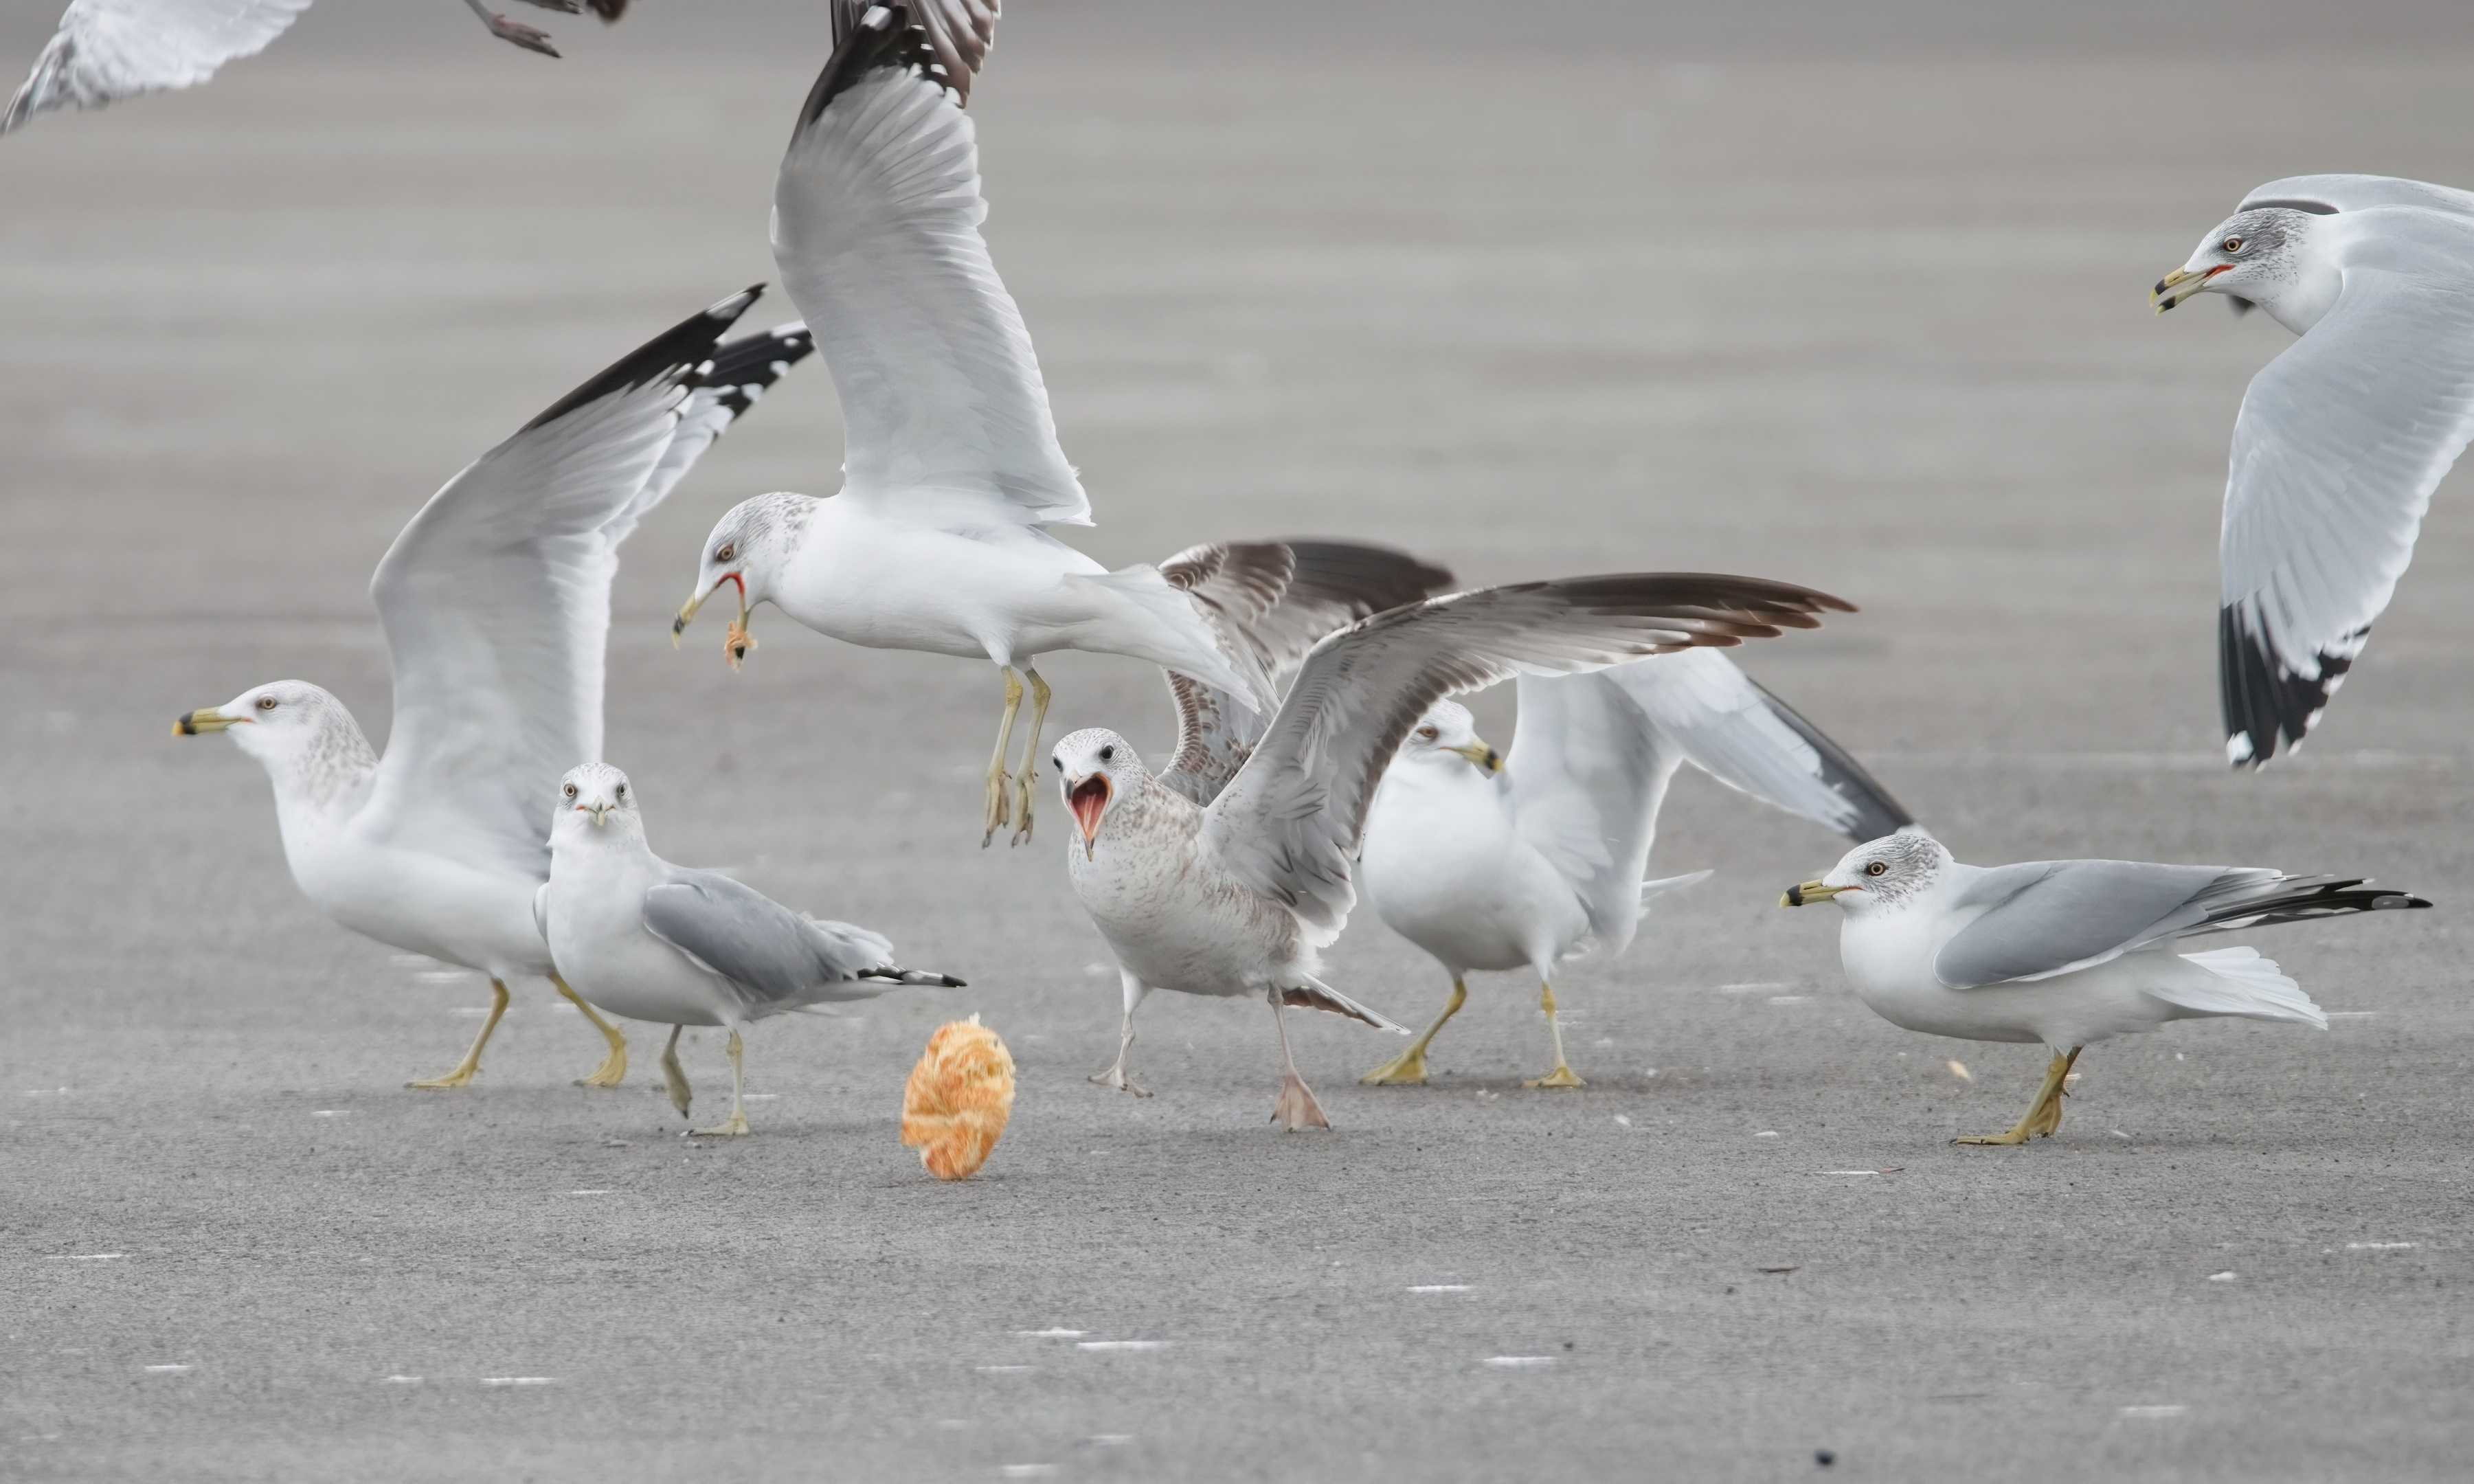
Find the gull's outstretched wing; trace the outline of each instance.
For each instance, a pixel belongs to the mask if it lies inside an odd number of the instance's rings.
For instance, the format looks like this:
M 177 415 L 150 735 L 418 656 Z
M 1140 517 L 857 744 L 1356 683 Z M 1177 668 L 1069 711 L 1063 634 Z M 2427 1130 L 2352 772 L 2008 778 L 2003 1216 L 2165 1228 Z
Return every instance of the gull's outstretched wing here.
M 364 825 L 375 837 L 525 873 L 546 875 L 553 786 L 569 767 L 600 757 L 605 644 L 618 541 L 643 512 L 642 493 L 668 450 L 684 405 L 721 335 L 755 299 L 752 288 L 690 318 L 584 384 L 449 481 L 418 513 L 382 558 L 372 583 L 396 680 L 394 719 Z
M 1816 612 L 1853 606 L 1813 590 L 1756 578 L 1692 573 L 1633 573 L 1514 585 L 1452 595 L 1378 613 L 1322 640 L 1309 653 L 1284 701 L 1249 758 L 1205 813 L 1202 842 L 1240 881 L 1293 909 L 1322 943 L 1336 936 L 1354 901 L 1351 866 L 1372 791 L 1406 733 L 1433 701 L 1523 674 L 1572 673 L 1652 654 L 1776 635 L 1785 627 L 1817 627 Z
M 864 998 L 902 983 L 889 941 L 879 935 L 845 923 L 823 921 L 793 912 L 748 887 L 713 871 L 674 869 L 668 881 L 646 891 L 643 909 L 648 932 L 761 999 L 788 1006 L 827 998 Z
M 96 108 L 143 93 L 190 87 L 206 82 L 225 62 L 255 55 L 291 25 L 312 0 L 71 0 L 55 35 L 0 117 L 0 134 L 20 127 L 36 116 L 66 106 Z
M 1665 791 L 1677 766 L 1687 761 L 1729 786 L 1859 841 L 1877 839 L 1911 822 L 1904 810 L 1835 744 L 1714 650 L 1693 649 L 1577 675 L 1518 677 L 1518 728 L 1506 766 L 1518 832 L 1574 887 L 1600 947 L 1617 953 L 1630 941 L 1640 914 L 1640 888 Z
M 994 25 L 995 6 L 972 0 L 911 0 L 888 6 L 836 0 L 837 46 L 804 107 L 777 181 L 771 241 L 787 289 L 811 327 L 835 381 L 846 426 L 845 494 L 924 508 L 923 520 L 1090 524 L 1088 500 L 1060 448 L 1030 336 L 978 231 L 984 216 L 973 126 L 960 104 Z
M 698 458 L 788 370 L 814 351 L 813 340 L 802 323 L 792 322 L 721 345 L 687 400 L 668 446 L 632 508 L 607 529 L 613 546 L 622 542 L 640 518 L 660 503 Z
M 1935 961 L 1935 977 L 1954 989 L 2006 981 L 2037 980 L 2097 964 L 2161 939 L 2366 911 L 2428 907 L 2430 903 L 2408 894 L 2367 888 L 2358 879 L 2289 876 L 2273 869 L 2171 865 L 2112 861 L 2030 862 L 1982 870 L 1953 903 L 1955 911 L 1981 909 L 1981 913 L 1944 944 Z
M 2474 217 L 2415 207 L 2375 207 L 2346 216 L 2361 222 L 2342 238 L 2343 287 L 2334 308 L 2250 381 L 2234 432 L 2221 538 L 2220 680 L 2229 762 L 2256 766 L 2302 740 L 2356 658 L 2407 566 L 2430 495 L 2474 434 L 2474 284 L 2465 268 L 2474 257 Z
M 1448 590 L 1451 572 L 1390 548 L 1346 543 L 1297 539 L 1290 542 L 1196 547 L 1161 564 L 1161 574 L 1201 601 L 1225 645 L 1249 657 L 1268 681 L 1267 695 L 1280 695 L 1307 653 L 1320 639 L 1360 619 Z M 1198 804 L 1207 805 L 1246 761 L 1269 720 L 1237 697 L 1195 677 L 1173 670 L 1164 672 L 1179 718 L 1178 744 L 1162 780 Z M 1269 580 L 1274 570 L 1286 574 L 1275 588 Z

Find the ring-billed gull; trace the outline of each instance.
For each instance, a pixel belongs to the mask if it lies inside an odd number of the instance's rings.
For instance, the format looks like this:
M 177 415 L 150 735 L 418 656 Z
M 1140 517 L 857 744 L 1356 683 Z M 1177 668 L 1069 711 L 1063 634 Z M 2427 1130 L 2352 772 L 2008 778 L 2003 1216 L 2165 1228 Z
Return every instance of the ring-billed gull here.
M 1059 445 L 1031 338 L 986 251 L 974 127 L 961 103 L 994 27 L 994 8 L 961 0 L 871 7 L 837 0 L 837 48 L 804 107 L 777 181 L 772 245 L 788 290 L 816 331 L 840 401 L 846 433 L 843 490 L 828 499 L 778 492 L 740 503 L 714 525 L 675 634 L 725 582 L 736 588 L 739 613 L 725 643 L 733 664 L 748 650 L 747 611 L 768 599 L 800 624 L 846 643 L 985 660 L 999 669 L 1007 695 L 984 785 L 984 843 L 1014 817 L 1016 843 L 1030 837 L 1033 765 L 1051 692 L 1032 662 L 1061 648 L 1127 655 L 1196 677 L 1266 712 L 1267 679 L 1213 622 L 1208 595 L 1188 584 L 1207 574 L 1137 565 L 1111 572 L 1050 533 L 1049 525 L 1090 525 L 1090 502 Z M 1018 775 L 1006 766 L 1027 678 L 1034 711 Z M 1225 568 L 1207 575 L 1243 587 L 1249 574 Z
M 535 920 L 567 981 L 591 1002 L 617 1015 L 673 1026 L 662 1061 L 673 1104 L 683 1115 L 691 1104 L 690 1086 L 675 1055 L 679 1032 L 687 1024 L 726 1027 L 733 1080 L 732 1112 L 726 1123 L 693 1132 L 720 1136 L 745 1134 L 741 1030 L 753 1021 L 826 1003 L 865 999 L 909 983 L 962 987 L 955 977 L 899 967 L 886 938 L 861 928 L 797 913 L 721 873 L 673 866 L 649 851 L 636 794 L 619 768 L 594 762 L 570 769 L 561 781 L 550 836 L 551 870 L 533 902 Z
M 0 117 L 0 134 L 66 105 L 87 109 L 143 94 L 202 85 L 225 63 L 256 55 L 293 24 L 312 0 L 71 0 L 54 36 Z M 494 35 L 518 46 L 555 58 L 559 55 L 546 33 L 491 11 L 481 0 L 465 0 Z M 608 23 L 619 19 L 629 0 L 525 0 L 539 8 L 575 14 L 588 8 Z
M 1451 994 L 1440 1018 L 1397 1058 L 1361 1079 L 1370 1084 L 1424 1083 L 1426 1046 L 1465 1002 L 1467 971 L 1530 968 L 1538 977 L 1557 1064 L 1530 1088 L 1584 1086 L 1564 1058 L 1552 978 L 1555 964 L 1581 952 L 1622 953 L 1652 895 L 1709 874 L 1643 881 L 1659 811 L 1673 773 L 1687 762 L 1733 788 L 1856 840 L 1869 840 L 1912 822 L 1906 812 L 1855 760 L 1718 652 L 1693 649 L 1579 675 L 1518 678 L 1518 723 L 1508 764 L 1476 735 L 1469 713 L 1453 701 L 1437 702 L 1412 730 L 1376 793 L 1368 817 L 1359 872 L 1367 898 L 1384 922 L 1434 957 L 1451 977 Z
M 1207 996 L 1267 995 L 1284 1054 L 1284 1086 L 1273 1118 L 1292 1130 L 1328 1125 L 1289 1055 L 1283 1006 L 1329 1010 L 1405 1035 L 1408 1031 L 1319 980 L 1319 950 L 1336 938 L 1355 899 L 1354 861 L 1370 798 L 1401 740 L 1434 700 L 1524 673 L 1577 672 L 1656 653 L 1816 626 L 1821 608 L 1851 609 L 1844 601 L 1790 584 L 1710 574 L 1635 573 L 1520 584 L 1456 594 L 1385 611 L 1316 644 L 1246 762 L 1205 806 L 1148 770 L 1125 738 L 1102 727 L 1078 731 L 1059 742 L 1053 760 L 1079 835 L 1067 848 L 1072 888 L 1117 958 L 1128 1011 L 1153 987 Z M 1125 1035 L 1112 1081 L 1125 1084 Z
M 1870 1009 L 1902 1028 L 1970 1040 L 2044 1043 L 2052 1053 L 2044 1081 L 2018 1126 L 2001 1134 L 1956 1139 L 1961 1144 L 2014 1145 L 2059 1128 L 2066 1079 L 2084 1046 L 2115 1035 L 2150 1031 L 2177 1019 L 2230 1016 L 2326 1027 L 2325 1014 L 2278 965 L 2246 946 L 2183 954 L 2184 938 L 2268 924 L 2431 904 L 2409 894 L 2369 888 L 2360 879 L 2289 876 L 2277 870 L 2092 860 L 2026 863 L 1984 869 L 1957 863 L 1938 841 L 1912 829 L 1857 846 L 1826 876 L 1789 889 L 1783 906 L 1834 899 L 1843 911 L 1840 955 L 1850 985 Z
M 336 922 L 383 942 L 487 973 L 495 995 L 488 1017 L 456 1069 L 417 1088 L 466 1087 L 508 1003 L 508 978 L 546 976 L 607 1037 L 608 1057 L 586 1085 L 617 1086 L 627 1069 L 624 1039 L 561 983 L 531 917 L 531 897 L 548 874 L 552 783 L 565 768 L 600 751 L 605 642 L 618 547 L 740 410 L 810 349 L 795 324 L 718 349 L 718 338 L 757 297 L 752 288 L 685 321 L 578 388 L 458 474 L 427 501 L 388 549 L 371 584 L 394 668 L 395 712 L 385 757 L 376 757 L 350 712 L 328 692 L 302 681 L 277 681 L 181 718 L 176 733 L 226 732 L 270 772 L 286 856 L 299 888 Z
M 2354 663 L 2408 564 L 2430 496 L 2474 434 L 2474 193 L 2381 176 L 2290 177 L 2259 187 L 2152 291 L 2160 313 L 2203 291 L 2229 296 L 2238 311 L 2257 305 L 2300 338 L 2251 379 L 2235 425 L 2220 542 L 2220 686 L 2229 762 L 2259 766 L 2282 745 L 2297 748 Z

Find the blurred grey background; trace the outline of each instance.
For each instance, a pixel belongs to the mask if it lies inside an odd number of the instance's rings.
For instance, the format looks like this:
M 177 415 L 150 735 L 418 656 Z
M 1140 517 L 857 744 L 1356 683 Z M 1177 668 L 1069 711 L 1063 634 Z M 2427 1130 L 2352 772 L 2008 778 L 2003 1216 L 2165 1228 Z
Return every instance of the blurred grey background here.
M 824 369 L 803 366 L 711 455 L 626 549 L 611 649 L 609 756 L 637 778 L 657 849 L 890 934 L 908 957 L 973 981 L 752 1035 L 755 1137 L 716 1150 L 678 1140 L 642 1026 L 627 1089 L 575 1090 L 599 1043 L 527 985 L 469 1093 L 399 1091 L 453 1062 L 487 987 L 333 928 L 288 883 L 259 771 L 220 742 L 167 739 L 173 716 L 286 674 L 327 685 L 382 739 L 388 682 L 367 576 L 427 493 L 592 372 L 694 307 L 771 274 L 764 215 L 789 117 L 828 48 L 823 6 L 786 0 L 642 0 L 622 26 L 548 15 L 563 62 L 496 44 L 454 0 L 322 0 L 291 34 L 202 89 L 43 120 L 0 144 L 1 915 L 0 1473 L 12 1478 L 1207 1478 L 1800 1477 L 1908 1479 L 2455 1477 L 2473 1443 L 2464 971 L 2471 508 L 2444 484 L 2413 570 L 2313 745 L 2255 778 L 2222 772 L 2214 690 L 2215 537 L 2227 438 L 2244 381 L 2289 338 L 2204 302 L 2156 323 L 2144 290 L 2261 180 L 2352 169 L 2474 185 L 2474 22 L 2451 5 L 1016 3 L 976 96 L 995 258 L 1025 311 L 1101 524 L 1073 538 L 1114 565 L 1213 538 L 1322 533 L 1395 542 L 1479 582 L 1636 567 L 1749 572 L 1834 590 L 1865 611 L 1738 656 L 1860 757 L 1966 860 L 2103 854 L 2370 874 L 2438 899 L 2435 912 L 2255 936 L 2334 1012 L 2329 1034 L 2216 1021 L 2092 1051 L 2060 1138 L 2022 1152 L 1947 1148 L 2016 1118 L 2043 1054 L 1902 1034 L 1845 993 L 1830 915 L 1771 905 L 1844 845 L 1691 779 L 1678 785 L 1654 867 L 1719 875 L 1661 910 L 1623 960 L 1575 964 L 1562 986 L 1583 1094 L 1523 1093 L 1548 1061 L 1532 985 L 1487 975 L 1417 1091 L 1353 1085 L 1396 1044 L 1343 1023 L 1299 1026 L 1299 1058 L 1339 1129 L 1294 1138 L 1265 1127 L 1278 1062 L 1261 1008 L 1158 996 L 1143 1011 L 1142 1103 L 1084 1083 L 1113 1049 L 1117 987 L 1062 879 L 1057 811 L 1033 848 L 981 852 L 972 833 L 997 681 L 981 666 L 835 646 L 766 612 L 746 671 L 723 669 L 717 630 L 665 642 L 703 530 L 745 494 L 834 488 L 840 435 Z M 934 1024 L 978 1010 L 1022 1065 L 1015 1126 L 980 1179 L 938 1187 L 894 1141 L 902 1078 Z M 1335 982 L 1410 1022 L 1440 1006 L 1440 972 L 1364 912 L 1331 958 Z M 1154 675 L 1067 659 L 1051 733 L 1105 721 L 1158 748 L 1172 722 Z M 0 68 L 12 85 L 57 12 L 29 0 L 0 11 Z M 688 1057 L 707 1099 L 727 1076 L 710 1034 Z

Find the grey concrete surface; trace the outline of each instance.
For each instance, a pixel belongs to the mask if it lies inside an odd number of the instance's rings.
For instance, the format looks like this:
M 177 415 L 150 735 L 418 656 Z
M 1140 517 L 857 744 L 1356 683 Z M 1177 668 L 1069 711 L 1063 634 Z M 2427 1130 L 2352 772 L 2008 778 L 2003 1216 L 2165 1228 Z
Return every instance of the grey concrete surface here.
M 655 1089 L 647 1027 L 626 1089 L 574 1089 L 598 1042 L 529 985 L 469 1093 L 401 1091 L 453 1061 L 485 990 L 325 923 L 287 881 L 261 775 L 218 740 L 169 740 L 173 715 L 284 674 L 327 684 L 382 736 L 388 692 L 366 574 L 427 491 L 592 370 L 686 310 L 770 273 L 763 224 L 777 148 L 823 43 L 813 7 L 649 0 L 619 29 L 563 20 L 564 64 L 493 48 L 453 4 L 327 0 L 287 41 L 200 91 L 46 121 L 0 145 L 0 1475 L 12 1479 L 2388 1479 L 2464 1477 L 2474 1447 L 2465 966 L 2474 506 L 2443 487 L 2413 571 L 2313 747 L 2253 779 L 2216 766 L 2212 548 L 2226 438 L 2244 382 L 2284 335 L 2208 304 L 2155 322 L 2142 294 L 2252 182 L 2298 170 L 2367 169 L 2474 184 L 2474 44 L 2451 7 L 1586 7 L 1504 25 L 1486 8 L 1017 5 L 978 99 L 998 261 L 1025 308 L 1112 563 L 1213 537 L 1317 532 L 1396 540 L 1480 581 L 1637 566 L 1748 571 L 1834 589 L 1865 612 L 1742 653 L 1746 666 L 1860 754 L 1967 860 L 2099 854 L 2370 873 L 2438 899 L 2435 912 L 2255 934 L 2334 1012 L 2330 1032 L 2209 1022 L 2092 1051 L 2059 1138 L 2017 1152 L 1948 1147 L 2016 1117 L 2043 1054 L 1916 1037 L 1872 1018 L 1839 982 L 1831 916 L 1771 905 L 1840 842 L 1688 782 L 1670 805 L 1657 864 L 1719 874 L 1564 985 L 1583 1093 L 1523 1093 L 1547 1055 L 1528 985 L 1486 976 L 1421 1091 L 1353 1085 L 1396 1042 L 1335 1021 L 1298 1027 L 1336 1131 L 1293 1137 L 1266 1126 L 1278 1062 L 1262 1009 L 1161 996 L 1144 1011 L 1145 1102 L 1085 1084 L 1112 1049 L 1116 992 L 1055 853 L 977 849 L 975 783 L 998 687 L 979 666 L 839 648 L 770 617 L 745 673 L 724 672 L 715 632 L 664 642 L 701 531 L 745 493 L 831 487 L 839 436 L 824 374 L 805 369 L 713 454 L 627 549 L 611 658 L 609 754 L 639 781 L 657 849 L 890 933 L 910 959 L 973 980 L 752 1036 L 755 1138 L 690 1145 Z M 980 1010 L 1022 1066 L 1014 1126 L 979 1180 L 939 1186 L 895 1140 L 902 1078 L 934 1023 Z M 1409 1020 L 1439 1006 L 1438 972 L 1367 914 L 1333 953 L 1334 982 Z M 1056 730 L 1104 720 L 1157 746 L 1170 723 L 1153 676 L 1104 662 L 1059 664 Z M 49 23 L 38 5 L 0 18 L 5 56 L 30 56 Z M 726 1076 L 709 1034 L 688 1056 L 706 1099 Z

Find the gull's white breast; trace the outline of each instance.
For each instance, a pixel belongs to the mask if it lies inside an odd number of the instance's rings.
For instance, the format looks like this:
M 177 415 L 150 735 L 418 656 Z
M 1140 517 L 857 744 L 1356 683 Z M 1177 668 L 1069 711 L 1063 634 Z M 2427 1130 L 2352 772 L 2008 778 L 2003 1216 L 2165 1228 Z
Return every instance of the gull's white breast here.
M 1226 997 L 1260 991 L 1276 983 L 1294 985 L 1314 966 L 1294 914 L 1234 881 L 1201 850 L 1196 832 L 1201 811 L 1155 782 L 1145 782 L 1142 808 L 1129 818 L 1123 808 L 1109 815 L 1090 860 L 1078 837 L 1068 841 L 1069 872 L 1074 889 L 1124 968 L 1155 988 Z
M 1497 782 L 1456 761 L 1451 766 L 1404 761 L 1389 770 L 1370 810 L 1358 883 L 1384 922 L 1453 969 L 1503 970 L 1552 963 L 1589 932 L 1588 918 L 1570 886 L 1519 832 Z
M 563 844 L 555 851 L 545 910 L 548 944 L 562 977 L 584 998 L 600 1009 L 629 1018 L 666 1024 L 719 1026 L 738 1022 L 736 991 L 645 929 L 643 896 L 655 882 L 660 864 L 646 850 L 625 851 L 616 841 L 589 840 Z
M 1842 960 L 1851 986 L 1871 1010 L 1904 1029 L 1959 1038 L 2000 1042 L 2039 1042 L 2065 1050 L 2122 1034 L 2147 1031 L 2189 1013 L 2146 992 L 2147 985 L 2202 982 L 2214 976 L 2167 948 L 2137 951 L 2088 968 L 2046 979 L 1953 988 L 1941 984 L 1932 967 L 1942 946 L 1982 912 L 1954 913 L 1935 910 L 1934 892 L 1913 903 L 1845 916 L 1841 937 Z
M 914 649 L 966 658 L 986 658 L 991 651 L 1020 660 L 1055 646 L 1060 632 L 1085 618 L 1065 576 L 1104 572 L 1100 564 L 1040 531 L 996 519 L 959 530 L 887 517 L 863 499 L 845 496 L 820 500 L 771 595 L 774 603 L 798 622 L 842 641 L 874 647 Z M 933 501 L 936 497 L 924 494 L 900 498 Z

